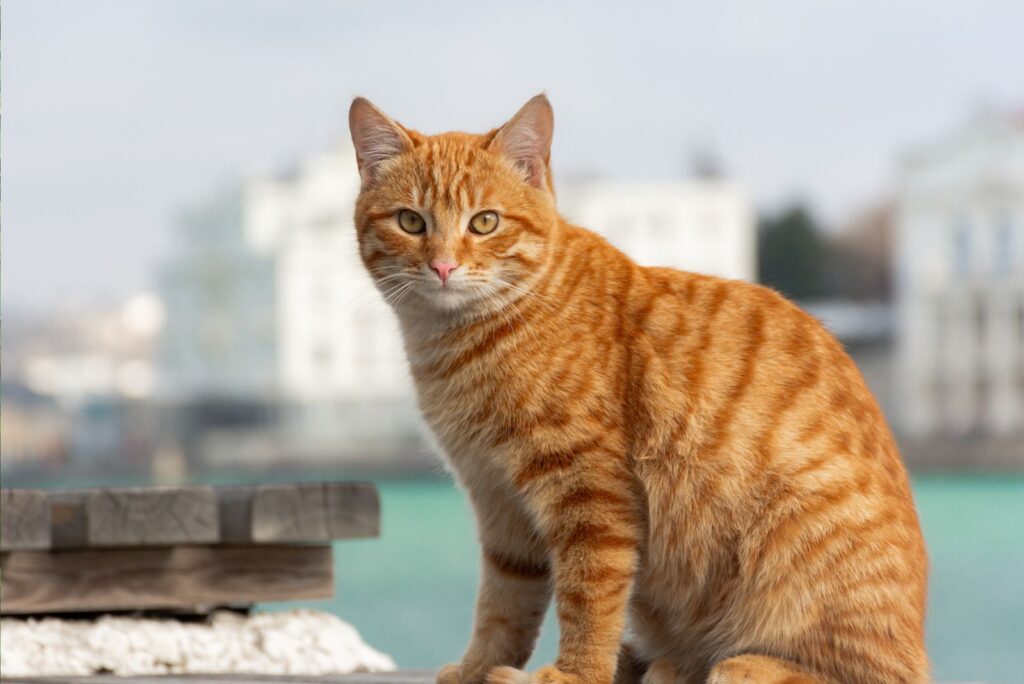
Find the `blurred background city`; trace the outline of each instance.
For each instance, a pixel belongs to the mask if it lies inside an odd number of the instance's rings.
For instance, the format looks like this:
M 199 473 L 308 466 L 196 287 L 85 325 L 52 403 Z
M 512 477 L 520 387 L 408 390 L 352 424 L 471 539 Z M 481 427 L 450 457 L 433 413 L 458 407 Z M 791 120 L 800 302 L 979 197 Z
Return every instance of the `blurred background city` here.
M 365 94 L 404 124 L 426 131 L 493 128 L 539 90 L 547 91 L 557 112 L 553 165 L 563 215 L 604 235 L 639 261 L 761 282 L 793 298 L 833 330 L 857 362 L 893 425 L 912 473 L 933 564 L 928 636 L 938 678 L 1017 682 L 1024 667 L 1024 202 L 1024 6 L 1013 2 L 724 2 L 695 7 L 639 3 L 421 3 L 110 0 L 11 0 L 3 6 L 3 255 L 0 461 L 4 486 L 67 487 L 99 484 L 280 481 L 348 477 L 376 480 L 385 498 L 383 539 L 337 545 L 341 582 L 332 609 L 405 667 L 431 667 L 457 658 L 469 634 L 476 566 L 471 516 L 422 436 L 395 322 L 358 263 L 351 217 L 359 180 L 344 121 L 351 96 Z M 549 623 L 537 659 L 552 656 L 558 628 Z

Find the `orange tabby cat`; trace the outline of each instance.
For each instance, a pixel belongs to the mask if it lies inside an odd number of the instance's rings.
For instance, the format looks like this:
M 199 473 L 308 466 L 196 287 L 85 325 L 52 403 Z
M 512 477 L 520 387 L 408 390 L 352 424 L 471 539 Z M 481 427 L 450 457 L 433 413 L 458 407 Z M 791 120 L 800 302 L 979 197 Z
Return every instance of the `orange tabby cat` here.
M 926 682 L 928 666 L 922 638 L 926 583 L 925 551 L 904 468 L 882 415 L 852 361 L 815 319 L 764 287 L 667 269 L 640 267 L 596 234 L 564 222 L 557 213 L 549 164 L 554 115 L 545 96 L 537 96 L 501 128 L 482 135 L 455 133 L 427 136 L 400 126 L 363 98 L 352 102 L 350 124 L 363 184 L 354 215 L 362 260 L 397 312 L 423 414 L 476 510 L 483 565 L 473 635 L 460 664 L 443 667 L 438 683 L 711 683 Z M 532 674 L 523 673 L 553 592 L 561 626 L 557 662 Z

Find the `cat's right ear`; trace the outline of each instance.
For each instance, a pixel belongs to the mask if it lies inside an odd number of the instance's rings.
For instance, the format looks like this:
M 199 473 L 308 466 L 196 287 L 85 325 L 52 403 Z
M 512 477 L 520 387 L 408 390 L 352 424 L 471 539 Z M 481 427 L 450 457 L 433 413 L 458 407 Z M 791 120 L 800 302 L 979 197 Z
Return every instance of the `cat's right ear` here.
M 368 100 L 357 96 L 351 104 L 349 115 L 350 134 L 355 148 L 360 175 L 364 186 L 372 181 L 380 164 L 412 148 L 412 142 L 405 130 Z

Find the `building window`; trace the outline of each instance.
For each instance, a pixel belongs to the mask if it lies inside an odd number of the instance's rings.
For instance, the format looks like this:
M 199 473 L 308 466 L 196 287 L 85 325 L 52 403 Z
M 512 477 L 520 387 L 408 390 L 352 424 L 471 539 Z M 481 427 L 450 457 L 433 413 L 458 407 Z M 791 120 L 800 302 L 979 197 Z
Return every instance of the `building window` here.
M 974 341 L 977 349 L 984 349 L 986 344 L 987 316 L 987 301 L 985 297 L 981 296 L 976 296 L 973 302 L 973 311 Z M 981 360 L 979 355 L 978 362 Z
M 1009 212 L 1003 212 L 997 220 L 995 237 L 994 272 L 996 276 L 1006 276 L 1010 274 L 1013 268 L 1014 251 L 1013 236 L 1013 220 Z
M 957 222 L 953 230 L 953 265 L 954 273 L 959 276 L 965 276 L 969 272 L 971 255 L 970 252 L 970 223 L 966 217 L 961 217 Z

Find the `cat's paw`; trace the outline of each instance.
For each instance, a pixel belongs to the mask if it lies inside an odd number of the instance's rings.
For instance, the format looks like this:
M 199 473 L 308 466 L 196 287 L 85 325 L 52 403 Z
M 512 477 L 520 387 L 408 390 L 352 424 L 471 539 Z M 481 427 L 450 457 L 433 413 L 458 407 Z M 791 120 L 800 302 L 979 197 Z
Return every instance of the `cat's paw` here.
M 745 684 L 752 682 L 767 684 L 821 684 L 820 680 L 802 671 L 794 664 L 783 660 L 765 656 L 748 654 L 729 658 L 714 665 L 705 684 Z
M 452 663 L 442 666 L 437 673 L 436 684 L 461 684 L 460 674 L 461 668 L 459 664 Z
M 678 667 L 670 661 L 662 659 L 657 659 L 653 661 L 641 680 L 641 684 L 675 684 L 679 681 L 682 681 L 682 675 Z
M 486 684 L 583 684 L 579 677 L 562 672 L 553 666 L 546 666 L 532 674 L 512 667 L 497 667 L 489 671 L 486 680 Z

